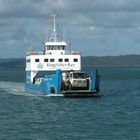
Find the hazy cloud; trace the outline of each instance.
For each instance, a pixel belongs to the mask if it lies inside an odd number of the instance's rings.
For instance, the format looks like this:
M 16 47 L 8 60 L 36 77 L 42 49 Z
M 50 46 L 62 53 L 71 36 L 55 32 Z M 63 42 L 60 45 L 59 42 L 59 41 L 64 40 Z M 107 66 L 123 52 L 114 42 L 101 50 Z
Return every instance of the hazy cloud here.
M 48 21 L 47 17 L 55 10 L 60 14 L 57 20 L 61 28 L 65 27 L 66 33 L 66 39 L 71 41 L 73 45 L 72 49 L 80 49 L 84 55 L 112 55 L 127 54 L 136 53 L 140 54 L 140 42 L 138 37 L 140 36 L 140 0 L 104 0 L 82 0 L 78 1 L 74 0 L 7 0 L 0 0 L 0 49 L 1 49 L 0 53 L 1 57 L 20 57 L 19 54 L 23 57 L 25 53 L 26 43 L 30 39 L 35 47 L 41 49 L 41 44 L 45 39 L 44 35 L 47 30 L 51 30 L 52 21 Z M 11 50 L 19 50 L 20 52 L 18 53 Z M 10 51 L 9 55 L 4 53 Z

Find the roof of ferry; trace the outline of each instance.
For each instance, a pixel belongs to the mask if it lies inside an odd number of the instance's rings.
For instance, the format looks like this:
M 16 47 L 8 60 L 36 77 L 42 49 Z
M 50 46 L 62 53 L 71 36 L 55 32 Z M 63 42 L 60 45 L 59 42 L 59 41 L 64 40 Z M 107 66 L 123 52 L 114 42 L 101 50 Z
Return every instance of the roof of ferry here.
M 58 46 L 61 45 L 66 46 L 67 44 L 67 43 L 63 41 L 61 42 L 46 42 L 45 45 L 47 45 L 52 46 L 50 45 L 56 46 L 54 45 Z

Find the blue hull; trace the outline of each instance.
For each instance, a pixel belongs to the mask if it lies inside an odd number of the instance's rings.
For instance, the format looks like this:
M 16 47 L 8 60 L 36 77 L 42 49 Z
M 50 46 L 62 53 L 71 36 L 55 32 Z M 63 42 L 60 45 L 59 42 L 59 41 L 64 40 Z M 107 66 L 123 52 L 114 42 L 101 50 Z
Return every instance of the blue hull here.
M 99 95 L 99 77 L 97 73 L 97 71 L 96 69 L 92 71 L 91 77 L 92 81 L 91 79 L 89 86 L 89 89 L 83 90 L 62 90 L 61 85 L 62 87 L 62 74 L 61 70 L 57 70 L 55 74 L 53 75 L 48 75 L 50 76 L 45 75 L 41 83 L 39 84 L 35 84 L 31 83 L 29 79 L 28 79 L 30 76 L 30 71 L 27 71 L 26 73 L 25 90 L 28 92 L 36 94 L 51 96 L 55 96 L 78 97 L 95 97 Z

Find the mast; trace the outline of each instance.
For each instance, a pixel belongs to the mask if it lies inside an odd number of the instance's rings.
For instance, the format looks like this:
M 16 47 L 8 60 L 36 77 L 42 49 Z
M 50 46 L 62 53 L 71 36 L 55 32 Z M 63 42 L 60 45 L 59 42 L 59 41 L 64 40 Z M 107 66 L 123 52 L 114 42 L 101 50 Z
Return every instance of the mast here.
M 54 14 L 52 15 L 53 19 L 53 25 L 54 23 L 53 27 L 53 31 L 50 39 L 51 42 L 56 42 L 57 40 L 57 36 L 56 23 L 56 14 Z

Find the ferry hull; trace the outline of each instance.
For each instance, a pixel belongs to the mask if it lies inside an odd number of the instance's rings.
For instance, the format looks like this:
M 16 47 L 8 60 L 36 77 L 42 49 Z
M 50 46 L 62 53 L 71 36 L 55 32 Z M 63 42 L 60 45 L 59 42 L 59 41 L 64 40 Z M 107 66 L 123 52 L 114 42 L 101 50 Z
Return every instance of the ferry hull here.
M 99 93 L 95 91 L 96 92 L 92 92 L 86 91 L 86 92 L 83 90 L 82 90 L 78 92 L 76 91 L 77 92 L 73 91 L 68 92 L 56 93 L 52 94 L 51 92 L 51 94 L 47 94 L 43 92 L 35 90 L 27 90 L 27 92 L 33 94 L 42 95 L 50 97 L 68 97 L 73 98 L 80 97 L 78 98 L 85 97 L 100 97 Z
M 69 91 L 65 92 L 64 97 L 99 97 L 99 93 L 96 91 L 93 92 L 82 90 L 78 91 Z
M 92 71 L 91 80 L 89 85 L 88 90 L 66 90 L 62 89 L 62 71 L 58 69 L 54 75 L 45 76 L 40 84 L 34 84 L 29 81 L 28 77 L 30 77 L 30 72 L 27 72 L 26 75 L 25 90 L 30 93 L 42 95 L 51 96 L 56 96 L 73 97 L 98 97 L 99 95 L 99 77 L 97 73 L 97 71 L 96 69 Z

